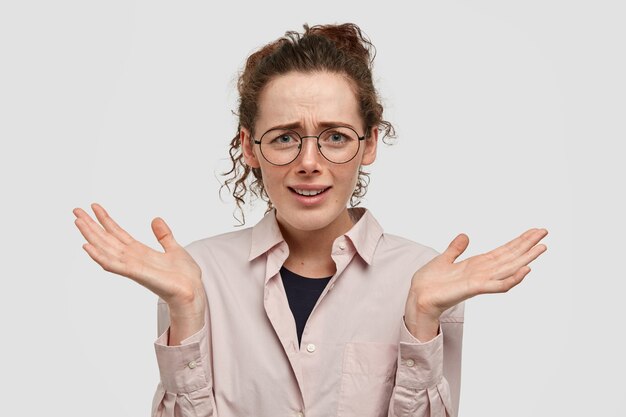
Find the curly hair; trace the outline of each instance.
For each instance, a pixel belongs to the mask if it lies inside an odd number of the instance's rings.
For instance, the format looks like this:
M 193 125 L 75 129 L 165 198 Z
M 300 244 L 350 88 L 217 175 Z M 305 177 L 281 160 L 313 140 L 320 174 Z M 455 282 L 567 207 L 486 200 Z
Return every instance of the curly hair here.
M 220 194 L 224 187 L 231 191 L 242 219 L 235 217 L 242 225 L 246 224 L 243 209 L 247 192 L 256 198 L 260 198 L 267 202 L 267 211 L 271 210 L 273 206 L 265 189 L 260 168 L 252 168 L 244 163 L 240 137 L 241 127 L 246 128 L 254 135 L 254 128 L 258 112 L 258 100 L 260 94 L 269 81 L 276 77 L 293 71 L 307 73 L 318 71 L 325 71 L 344 75 L 353 81 L 362 119 L 366 127 L 364 136 L 369 137 L 373 127 L 379 127 L 383 141 L 386 137 L 395 138 L 395 131 L 392 124 L 382 118 L 383 108 L 372 80 L 372 71 L 373 61 L 376 54 L 374 46 L 357 25 L 350 23 L 335 25 L 318 25 L 310 27 L 304 23 L 304 33 L 289 31 L 282 37 L 262 47 L 248 57 L 244 69 L 239 75 L 237 85 L 239 96 L 239 105 L 237 114 L 239 121 L 236 135 L 231 139 L 229 153 L 232 167 L 221 175 L 227 177 L 220 189 Z M 365 194 L 369 183 L 369 174 L 360 169 L 358 179 L 350 201 L 351 208 L 357 205 Z

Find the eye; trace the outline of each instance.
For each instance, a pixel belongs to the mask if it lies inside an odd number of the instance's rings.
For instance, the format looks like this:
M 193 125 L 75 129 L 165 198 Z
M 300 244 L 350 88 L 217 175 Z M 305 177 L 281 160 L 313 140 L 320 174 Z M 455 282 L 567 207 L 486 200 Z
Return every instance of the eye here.
M 288 143 L 292 140 L 291 136 L 287 135 L 281 135 L 274 140 L 277 141 L 281 143 Z
M 296 141 L 292 135 L 288 133 L 278 134 L 273 140 L 270 141 L 271 144 L 276 145 L 281 145 L 290 144 Z
M 339 131 L 328 131 L 323 134 L 322 138 L 323 142 L 330 144 L 339 144 L 344 142 L 348 140 L 348 138 L 343 132 Z
M 346 140 L 345 136 L 341 133 L 337 132 L 333 132 L 329 137 L 329 140 L 332 142 L 341 142 Z
M 324 132 L 320 138 L 323 145 L 336 147 L 340 146 L 344 146 L 350 144 L 353 140 L 354 135 L 344 129 L 340 128 L 335 128 Z

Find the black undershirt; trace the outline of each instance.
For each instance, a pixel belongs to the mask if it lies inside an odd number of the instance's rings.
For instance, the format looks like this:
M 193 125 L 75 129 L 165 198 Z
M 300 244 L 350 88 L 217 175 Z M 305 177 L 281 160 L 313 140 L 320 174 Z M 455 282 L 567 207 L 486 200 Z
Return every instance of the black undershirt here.
M 295 319 L 298 339 L 298 343 L 300 344 L 304 328 L 307 320 L 312 310 L 324 289 L 332 277 L 324 278 L 309 278 L 301 276 L 290 271 L 282 266 L 280 272 L 290 308 Z

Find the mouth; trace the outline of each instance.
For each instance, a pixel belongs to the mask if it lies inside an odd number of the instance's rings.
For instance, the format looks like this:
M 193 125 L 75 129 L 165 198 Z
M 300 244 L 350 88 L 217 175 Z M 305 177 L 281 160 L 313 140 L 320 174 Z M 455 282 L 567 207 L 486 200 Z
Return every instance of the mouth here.
M 332 187 L 328 187 L 319 189 L 309 189 L 309 190 L 293 188 L 292 187 L 288 187 L 291 192 L 300 196 L 307 197 L 315 197 L 325 193 L 325 192 L 331 188 Z

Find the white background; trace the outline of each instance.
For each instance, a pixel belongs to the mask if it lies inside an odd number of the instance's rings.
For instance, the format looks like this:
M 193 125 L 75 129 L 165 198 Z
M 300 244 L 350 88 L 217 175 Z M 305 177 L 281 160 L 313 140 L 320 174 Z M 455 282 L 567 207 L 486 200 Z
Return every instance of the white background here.
M 387 230 L 443 251 L 458 232 L 468 233 L 471 245 L 461 259 L 493 249 L 531 227 L 548 227 L 547 252 L 531 265 L 533 270 L 522 284 L 507 294 L 483 296 L 467 302 L 460 416 L 619 416 L 624 408 L 623 280 L 624 216 L 624 117 L 626 108 L 624 7 L 618 1 L 522 1 L 373 2 L 182 2 L 118 1 L 6 1 L 0 7 L 0 147 L 2 277 L 0 378 L 3 416 L 147 416 L 159 376 L 152 344 L 156 336 L 156 297 L 130 280 L 104 272 L 81 248 L 84 241 L 74 224 L 73 208 L 100 202 L 133 236 L 159 249 L 149 227 L 152 217 L 163 216 L 181 244 L 233 229 L 233 199 L 218 199 L 218 173 L 227 167 L 227 144 L 235 133 L 236 77 L 246 57 L 259 46 L 306 24 L 356 22 L 378 47 L 374 73 L 386 107 L 386 116 L 398 129 L 397 145 L 380 147 L 365 205 Z M 248 215 L 248 226 L 260 219 L 263 205 Z

